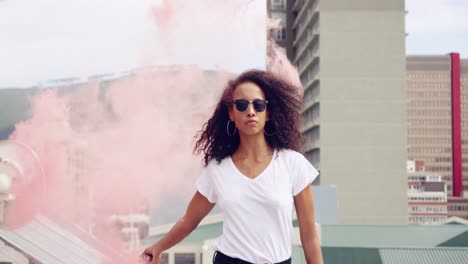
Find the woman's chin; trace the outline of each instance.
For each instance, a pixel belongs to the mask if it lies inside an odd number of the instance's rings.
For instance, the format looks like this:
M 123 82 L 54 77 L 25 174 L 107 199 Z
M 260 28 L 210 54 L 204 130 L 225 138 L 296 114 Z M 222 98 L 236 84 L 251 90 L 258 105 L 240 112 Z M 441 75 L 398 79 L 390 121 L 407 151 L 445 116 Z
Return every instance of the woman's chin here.
M 256 129 L 246 129 L 242 131 L 239 131 L 240 135 L 243 136 L 247 136 L 249 137 L 263 135 L 263 130 L 257 129 L 259 128 L 254 128 Z

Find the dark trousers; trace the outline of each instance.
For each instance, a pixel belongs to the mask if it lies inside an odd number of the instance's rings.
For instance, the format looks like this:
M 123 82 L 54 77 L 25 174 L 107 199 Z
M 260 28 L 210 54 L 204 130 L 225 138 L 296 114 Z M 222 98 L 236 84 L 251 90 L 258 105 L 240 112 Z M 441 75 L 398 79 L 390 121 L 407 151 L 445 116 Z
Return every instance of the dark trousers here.
M 216 250 L 213 256 L 213 264 L 254 264 L 247 261 L 245 261 L 241 259 L 235 258 L 230 257 Z M 290 258 L 286 260 L 275 264 L 291 264 L 291 258 Z

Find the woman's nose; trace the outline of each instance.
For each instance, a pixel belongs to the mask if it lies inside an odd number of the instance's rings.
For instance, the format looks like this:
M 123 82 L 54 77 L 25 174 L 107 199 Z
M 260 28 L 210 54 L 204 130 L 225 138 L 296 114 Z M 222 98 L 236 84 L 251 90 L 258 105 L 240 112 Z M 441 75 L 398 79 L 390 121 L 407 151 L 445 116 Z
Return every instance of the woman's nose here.
M 250 116 L 255 116 L 255 110 L 253 104 L 249 104 L 248 108 L 247 109 L 247 115 Z

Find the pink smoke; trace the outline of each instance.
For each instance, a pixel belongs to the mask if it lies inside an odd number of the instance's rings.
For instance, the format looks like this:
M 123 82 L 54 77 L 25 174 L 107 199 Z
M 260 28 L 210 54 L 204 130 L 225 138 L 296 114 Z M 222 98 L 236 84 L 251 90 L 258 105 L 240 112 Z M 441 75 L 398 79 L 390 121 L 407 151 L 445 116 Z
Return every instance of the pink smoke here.
M 303 87 L 296 67 L 290 62 L 285 53 L 271 37 L 267 42 L 267 62 L 268 70 L 272 72 L 286 80 L 291 83 L 298 88 L 297 92 L 299 97 L 302 98 L 303 96 Z M 281 21 L 278 19 L 271 19 L 267 18 L 266 25 L 268 31 L 277 30 L 281 29 Z
M 68 114 L 68 109 L 63 100 L 57 97 L 55 91 L 47 91 L 34 98 L 32 104 L 32 111 L 34 114 L 28 121 L 18 124 L 14 133 L 10 139 L 19 142 L 20 149 L 18 151 L 19 158 L 24 169 L 24 178 L 18 177 L 19 184 L 13 185 L 13 192 L 17 197 L 15 202 L 7 215 L 6 223 L 11 226 L 17 226 L 28 222 L 39 211 L 49 211 L 59 210 L 70 206 L 70 202 L 68 194 L 69 190 L 61 187 L 66 185 L 64 175 L 66 174 L 67 166 L 67 151 L 68 143 L 72 132 L 67 123 L 64 122 Z M 35 153 L 31 153 L 28 149 L 21 147 L 23 145 L 34 149 Z M 38 161 L 34 158 L 33 154 L 38 156 Z

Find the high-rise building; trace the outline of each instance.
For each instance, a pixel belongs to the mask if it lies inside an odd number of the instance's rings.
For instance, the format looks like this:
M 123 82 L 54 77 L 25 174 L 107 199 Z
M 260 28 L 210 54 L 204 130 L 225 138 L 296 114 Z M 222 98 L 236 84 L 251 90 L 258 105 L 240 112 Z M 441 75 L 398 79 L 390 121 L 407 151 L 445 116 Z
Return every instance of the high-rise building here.
M 407 91 L 408 103 L 407 107 L 408 125 L 408 159 L 423 161 L 425 165 L 424 170 L 442 175 L 443 179 L 447 183 L 449 193 L 457 195 L 461 190 L 455 191 L 456 185 L 462 182 L 455 183 L 456 179 L 462 178 L 461 164 L 461 126 L 460 84 L 452 81 L 453 72 L 456 68 L 452 67 L 452 55 L 441 55 L 425 56 L 421 55 L 407 56 Z M 458 66 L 458 80 L 460 75 Z
M 468 158 L 463 158 L 462 154 L 468 154 L 468 60 L 461 60 L 458 52 L 445 55 L 412 55 L 407 57 L 407 96 L 408 140 L 408 159 L 423 162 L 425 171 L 441 175 L 448 188 L 448 216 L 458 216 L 468 219 L 468 208 L 459 204 L 468 204 Z
M 286 0 L 286 22 L 285 39 L 280 42 L 286 50 L 288 57 L 297 67 L 304 90 L 304 106 L 303 115 L 305 122 L 303 129 L 307 139 L 305 154 L 309 161 L 322 172 L 315 184 L 336 186 L 338 194 L 340 223 L 353 224 L 405 224 L 408 219 L 407 205 L 406 148 L 406 107 L 404 81 L 405 77 L 405 36 L 404 25 L 405 13 L 403 0 L 392 1 L 380 0 Z M 270 12 L 273 16 L 273 6 L 276 1 L 272 0 L 270 4 Z

